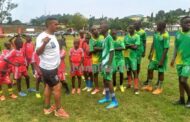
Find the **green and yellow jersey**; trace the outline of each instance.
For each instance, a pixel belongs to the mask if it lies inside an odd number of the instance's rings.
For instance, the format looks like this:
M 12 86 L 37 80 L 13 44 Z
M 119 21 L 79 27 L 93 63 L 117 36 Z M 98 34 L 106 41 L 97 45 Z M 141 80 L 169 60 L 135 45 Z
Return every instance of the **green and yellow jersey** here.
M 140 44 L 140 36 L 137 34 L 135 34 L 132 36 L 129 34 L 128 33 L 125 37 L 124 42 L 125 46 L 128 45 L 135 45 L 139 46 Z M 136 59 L 137 57 L 137 50 L 127 49 L 126 49 L 124 53 L 124 57 L 127 57 L 132 59 Z
M 145 49 L 144 45 L 146 42 L 146 32 L 142 29 L 138 30 L 140 31 L 136 31 L 136 35 L 137 33 L 140 37 L 140 41 L 141 41 L 140 45 L 139 45 L 137 50 L 138 56 L 142 56 L 143 52 L 144 54 Z
M 176 33 L 175 46 L 177 52 L 176 63 L 178 65 L 190 65 L 190 30 L 189 32 L 185 32 L 179 31 Z
M 105 37 L 101 36 L 97 39 L 93 38 L 91 38 L 89 42 L 90 48 L 90 52 L 92 52 L 92 64 L 100 64 L 101 63 L 102 53 L 103 52 L 94 52 L 92 51 L 94 51 L 94 47 L 102 47 L 102 41 L 104 38 Z

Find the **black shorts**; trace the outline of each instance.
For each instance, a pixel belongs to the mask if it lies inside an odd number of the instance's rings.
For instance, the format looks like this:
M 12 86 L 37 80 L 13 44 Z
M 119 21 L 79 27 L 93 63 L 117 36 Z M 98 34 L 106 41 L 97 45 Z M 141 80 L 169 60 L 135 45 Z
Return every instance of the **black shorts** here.
M 49 87 L 52 87 L 58 84 L 59 82 L 59 80 L 57 74 L 58 70 L 56 69 L 52 70 L 48 70 L 41 68 L 43 80 L 46 84 L 48 84 Z

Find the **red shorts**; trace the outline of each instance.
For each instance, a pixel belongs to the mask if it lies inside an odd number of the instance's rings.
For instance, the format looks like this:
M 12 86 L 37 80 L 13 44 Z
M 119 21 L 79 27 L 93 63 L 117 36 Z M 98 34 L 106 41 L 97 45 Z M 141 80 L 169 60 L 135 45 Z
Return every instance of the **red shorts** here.
M 91 59 L 84 59 L 83 65 L 84 67 L 83 66 L 83 71 L 88 72 L 92 72 L 92 64 Z
M 65 73 L 65 72 L 58 71 L 58 77 L 60 81 L 65 81 L 66 80 Z
M 75 66 L 72 70 L 71 68 L 71 74 L 72 78 L 74 76 L 82 76 L 83 74 L 83 69 L 84 68 L 80 67 Z
M 38 79 L 42 77 L 35 69 L 35 74 L 34 75 L 36 79 Z
M 18 68 L 20 67 L 14 67 L 14 77 L 16 80 L 21 78 L 23 75 L 24 77 L 28 76 L 28 73 L 26 68 L 25 68 L 21 70 Z
M 0 85 L 7 84 L 11 84 L 11 81 L 8 73 L 4 75 L 1 75 L 0 73 Z
M 32 62 L 31 58 L 27 58 L 26 60 L 27 64 L 28 67 Z

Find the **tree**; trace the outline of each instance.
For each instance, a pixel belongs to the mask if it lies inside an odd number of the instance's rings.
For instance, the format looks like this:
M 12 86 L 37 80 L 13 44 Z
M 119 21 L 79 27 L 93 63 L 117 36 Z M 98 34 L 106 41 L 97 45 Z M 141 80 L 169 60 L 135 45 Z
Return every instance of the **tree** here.
M 11 13 L 10 12 L 18 6 L 18 5 L 12 2 L 12 0 L 0 0 L 0 24 L 3 23 L 4 20 L 8 18 L 6 17 L 10 17 L 11 15 Z
M 6 20 L 7 20 L 7 24 L 11 24 L 12 22 L 12 17 L 7 17 Z
M 83 29 L 85 27 L 87 27 L 87 23 L 88 23 L 87 19 L 82 15 L 79 13 L 77 13 L 73 15 L 72 22 L 73 26 L 72 27 L 78 30 Z
M 19 20 L 14 20 L 14 22 L 13 20 L 11 24 L 15 25 L 19 25 L 23 23 Z
M 155 20 L 157 22 L 166 20 L 165 19 L 165 11 L 164 10 L 160 10 L 156 15 Z

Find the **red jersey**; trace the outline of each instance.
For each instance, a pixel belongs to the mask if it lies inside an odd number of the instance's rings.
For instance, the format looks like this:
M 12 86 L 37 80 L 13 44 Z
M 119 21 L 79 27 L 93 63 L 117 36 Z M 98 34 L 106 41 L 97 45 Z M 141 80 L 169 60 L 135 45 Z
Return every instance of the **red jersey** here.
M 84 41 L 82 47 L 82 48 L 84 52 L 84 59 L 91 59 L 92 57 L 92 55 L 90 53 L 90 47 L 88 43 Z
M 35 48 L 33 43 L 31 41 L 30 43 L 26 42 L 23 44 L 23 50 L 26 57 L 26 59 L 31 59 L 32 57 L 33 51 L 34 53 L 34 48 Z
M 69 55 L 71 58 L 71 63 L 76 66 L 79 66 L 81 61 L 84 56 L 84 53 L 82 48 L 78 48 L 78 49 L 71 48 L 69 54 Z
M 86 38 L 80 38 L 79 41 L 79 48 L 82 48 L 83 43 L 85 39 Z
M 12 62 L 20 64 L 19 68 L 18 66 L 20 72 L 25 71 L 26 67 L 26 61 L 24 55 L 24 51 L 23 53 L 22 49 L 18 50 L 14 49 L 8 53 L 4 58 L 5 59 L 10 60 L 10 58 Z
M 64 49 L 60 51 L 60 55 L 61 61 L 59 68 L 60 71 L 65 71 L 65 63 L 64 59 L 61 59 L 65 57 L 66 53 L 66 51 Z
M 32 56 L 31 63 L 36 63 L 38 66 L 40 62 L 40 59 L 36 52 L 33 52 Z

